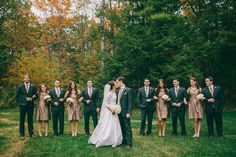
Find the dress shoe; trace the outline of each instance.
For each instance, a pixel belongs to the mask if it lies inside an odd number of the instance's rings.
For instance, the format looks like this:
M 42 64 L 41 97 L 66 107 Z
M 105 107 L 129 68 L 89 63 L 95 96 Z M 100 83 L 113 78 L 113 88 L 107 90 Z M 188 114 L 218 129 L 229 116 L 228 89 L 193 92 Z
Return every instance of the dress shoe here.
M 22 136 L 21 135 L 20 140 L 24 140 L 25 138 L 26 137 Z
M 30 138 L 35 138 L 35 136 L 34 135 L 30 135 Z
M 127 149 L 131 149 L 132 147 L 128 145 L 129 146 L 126 146 Z

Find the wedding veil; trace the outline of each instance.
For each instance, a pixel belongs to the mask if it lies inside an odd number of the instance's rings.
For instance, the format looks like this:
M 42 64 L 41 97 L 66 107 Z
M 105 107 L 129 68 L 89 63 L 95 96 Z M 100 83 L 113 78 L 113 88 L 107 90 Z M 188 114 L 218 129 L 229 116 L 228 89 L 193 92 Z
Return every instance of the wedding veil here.
M 108 84 L 107 83 L 104 87 L 104 95 L 101 109 L 101 115 L 106 107 L 106 104 L 108 100 L 108 96 L 110 91 L 111 86 Z

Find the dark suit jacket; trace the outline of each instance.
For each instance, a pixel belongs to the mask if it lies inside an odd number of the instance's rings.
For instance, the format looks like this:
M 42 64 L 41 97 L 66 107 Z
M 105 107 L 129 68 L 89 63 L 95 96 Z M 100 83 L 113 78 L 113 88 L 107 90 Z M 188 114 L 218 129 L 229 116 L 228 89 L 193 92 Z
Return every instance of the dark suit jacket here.
M 83 89 L 81 93 L 80 97 L 84 97 L 85 98 L 81 101 L 84 103 L 84 110 L 87 111 L 95 111 L 97 110 L 95 109 L 100 107 L 99 102 L 100 98 L 99 100 L 99 93 L 97 89 L 92 87 L 92 93 L 91 98 L 88 93 L 88 88 Z M 86 101 L 89 100 L 91 101 L 90 104 L 86 104 Z
M 204 100 L 205 104 L 205 112 L 207 113 L 211 113 L 215 109 L 216 112 L 221 112 L 223 109 L 223 95 L 220 87 L 218 86 L 214 86 L 214 91 L 213 96 L 212 96 L 208 87 L 203 88 L 202 93 L 205 97 L 206 99 Z M 209 99 L 214 97 L 215 101 L 214 103 L 208 102 L 208 98 Z
M 54 88 L 49 91 L 49 95 L 50 95 L 52 100 L 51 103 L 51 107 L 52 111 L 58 111 L 60 108 L 60 110 L 64 110 L 64 104 L 65 99 L 65 98 L 64 98 L 65 94 L 66 90 L 65 90 L 61 88 L 60 88 L 61 90 L 59 98 L 56 93 L 55 88 Z M 55 107 L 54 102 L 58 102 L 59 103 L 57 107 L 56 105 Z M 63 99 L 64 99 L 64 100 L 63 102 L 61 102 L 58 100 L 62 98 Z
M 126 117 L 126 114 L 132 114 L 132 96 L 131 89 L 127 87 L 126 86 L 123 90 L 123 92 L 121 94 L 120 102 L 121 108 L 121 112 L 120 114 L 124 117 Z M 117 98 L 117 102 L 118 104 L 118 99 L 119 89 L 116 90 Z
M 155 108 L 154 97 L 156 94 L 155 89 L 151 87 L 149 87 L 149 90 L 147 98 L 145 92 L 145 87 L 143 87 L 139 89 L 137 96 L 138 103 L 141 108 L 147 108 L 149 110 L 153 110 L 154 112 Z M 151 99 L 151 102 L 146 102 L 147 99 Z
M 175 88 L 174 87 L 170 89 L 169 92 L 169 97 L 171 98 L 170 103 L 171 108 L 174 109 L 178 107 L 172 106 L 173 103 L 181 103 L 181 106 L 178 108 L 185 109 L 186 107 L 184 104 L 184 98 L 188 99 L 187 98 L 187 93 L 185 88 L 181 87 L 179 87 L 178 92 L 178 94 L 176 98 L 175 92 Z
M 24 82 L 23 84 L 18 85 L 16 93 L 16 103 L 20 106 L 26 106 L 27 104 L 32 105 L 34 104 L 34 101 L 37 97 L 37 89 L 34 85 L 30 83 L 29 91 L 27 94 Z M 32 98 L 33 98 L 33 101 L 31 102 L 27 102 L 26 99 L 27 97 Z

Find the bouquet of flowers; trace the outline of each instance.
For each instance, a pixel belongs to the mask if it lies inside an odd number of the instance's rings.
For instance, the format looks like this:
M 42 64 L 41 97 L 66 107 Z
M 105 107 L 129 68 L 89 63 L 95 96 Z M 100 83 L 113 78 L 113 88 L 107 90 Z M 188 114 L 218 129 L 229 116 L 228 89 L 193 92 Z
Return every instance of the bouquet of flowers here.
M 197 100 L 205 100 L 205 99 L 204 95 L 200 93 L 200 94 L 197 95 Z
M 164 99 L 166 102 L 169 98 L 169 96 L 165 94 L 162 96 L 163 101 Z
M 111 108 L 112 112 L 114 112 L 118 114 L 121 112 L 121 108 L 120 105 L 110 105 L 110 110 Z
M 52 96 L 48 95 L 44 97 L 44 101 L 48 102 L 51 101 L 51 97 Z
M 67 98 L 66 101 L 69 105 L 72 105 L 73 103 L 73 99 L 71 98 Z

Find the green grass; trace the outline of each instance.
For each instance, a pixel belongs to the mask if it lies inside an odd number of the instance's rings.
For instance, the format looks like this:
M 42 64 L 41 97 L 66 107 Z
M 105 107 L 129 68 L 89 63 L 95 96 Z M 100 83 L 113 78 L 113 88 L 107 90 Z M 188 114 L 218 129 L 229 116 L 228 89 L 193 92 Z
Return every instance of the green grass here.
M 156 157 L 160 156 L 179 157 L 203 157 L 232 156 L 232 157 L 236 156 L 236 130 L 235 119 L 236 111 L 224 111 L 223 115 L 225 139 L 220 139 L 216 137 L 212 139 L 208 139 L 207 136 L 206 120 L 204 117 L 201 137 L 197 139 L 192 137 L 193 131 L 193 127 L 192 122 L 186 117 L 186 122 L 187 136 L 185 137 L 180 136 L 174 137 L 171 136 L 171 119 L 168 119 L 167 126 L 167 133 L 166 137 L 159 137 L 157 134 L 157 130 L 156 119 L 154 119 L 153 132 L 151 137 L 146 136 L 142 137 L 138 136 L 140 123 L 136 121 L 140 119 L 140 114 L 138 110 L 135 110 L 132 118 L 133 142 L 133 148 L 129 150 L 122 146 L 114 149 L 110 147 L 96 148 L 93 145 L 87 145 L 88 137 L 84 136 L 83 125 L 83 119 L 79 123 L 79 128 L 80 136 L 72 138 L 70 135 L 69 124 L 67 120 L 65 123 L 65 135 L 57 137 L 52 136 L 52 121 L 50 121 L 50 133 L 49 137 L 37 137 L 33 139 L 28 139 L 23 143 L 22 148 L 13 155 L 18 157 L 29 156 L 53 156 L 62 157 L 66 156 L 91 157 L 95 157 L 100 156 L 104 157 L 108 156 L 137 157 Z M 0 155 L 9 149 L 14 146 L 14 142 L 19 142 L 18 131 L 18 119 L 19 115 L 18 110 L 1 110 L 0 115 L 1 119 L 8 119 L 13 122 L 7 124 L 4 120 L 4 124 L 0 124 Z M 35 123 L 35 131 L 36 133 L 37 123 Z M 177 131 L 181 131 L 179 127 Z

